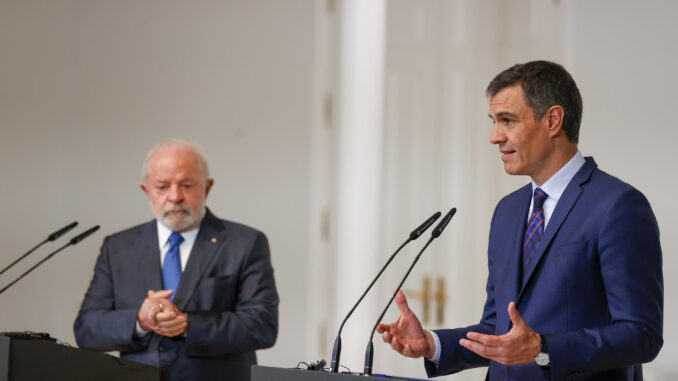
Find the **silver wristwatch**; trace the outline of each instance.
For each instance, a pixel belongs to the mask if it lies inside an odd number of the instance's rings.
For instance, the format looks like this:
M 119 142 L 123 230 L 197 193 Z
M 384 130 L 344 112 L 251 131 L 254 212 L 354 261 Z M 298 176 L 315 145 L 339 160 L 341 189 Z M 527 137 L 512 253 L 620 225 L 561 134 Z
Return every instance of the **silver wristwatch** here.
M 547 345 L 545 336 L 542 334 L 540 334 L 541 347 L 540 352 L 535 358 L 535 361 L 537 365 L 541 367 L 545 367 L 550 366 L 550 359 Z

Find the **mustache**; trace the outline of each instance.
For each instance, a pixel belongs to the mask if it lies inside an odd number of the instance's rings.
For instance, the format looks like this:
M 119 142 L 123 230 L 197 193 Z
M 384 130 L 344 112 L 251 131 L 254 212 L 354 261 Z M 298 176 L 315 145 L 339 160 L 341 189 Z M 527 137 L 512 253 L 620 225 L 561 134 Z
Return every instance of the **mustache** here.
M 170 205 L 164 208 L 162 211 L 163 216 L 166 216 L 170 213 L 174 212 L 178 212 L 189 215 L 191 214 L 191 210 L 187 207 L 182 205 L 174 204 L 175 205 Z

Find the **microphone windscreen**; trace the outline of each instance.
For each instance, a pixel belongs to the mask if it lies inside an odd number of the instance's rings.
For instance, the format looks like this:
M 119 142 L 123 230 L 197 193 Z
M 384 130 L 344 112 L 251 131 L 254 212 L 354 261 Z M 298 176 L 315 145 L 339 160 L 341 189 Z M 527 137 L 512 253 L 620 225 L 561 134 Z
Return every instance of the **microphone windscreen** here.
M 452 218 L 456 212 L 458 210 L 457 209 L 453 207 L 444 217 L 441 221 L 432 232 L 432 237 L 434 238 L 438 238 L 449 223 Z
M 410 233 L 410 238 L 411 240 L 415 240 L 420 236 L 439 218 L 441 214 L 442 213 L 438 211 L 424 222 L 418 227 Z
M 57 239 L 67 232 L 74 228 L 74 227 L 78 225 L 77 221 L 74 222 L 49 235 L 48 237 L 48 241 L 53 241 Z
M 72 238 L 70 242 L 72 245 L 76 244 L 95 232 L 96 231 L 101 227 L 97 225 L 93 227 L 77 236 Z

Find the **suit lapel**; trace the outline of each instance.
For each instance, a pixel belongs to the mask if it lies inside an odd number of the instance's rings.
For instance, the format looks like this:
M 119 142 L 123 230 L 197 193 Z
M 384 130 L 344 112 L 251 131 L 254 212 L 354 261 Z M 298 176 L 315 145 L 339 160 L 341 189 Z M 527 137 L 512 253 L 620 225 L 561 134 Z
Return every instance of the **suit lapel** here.
M 550 245 L 551 242 L 559 230 L 563 222 L 572 209 L 582 192 L 581 185 L 589 179 L 593 171 L 597 166 L 595 162 L 592 158 L 587 158 L 584 165 L 575 175 L 566 188 L 558 202 L 550 218 L 540 244 L 539 249 L 535 255 L 535 259 L 530 267 L 527 278 L 518 296 L 519 300 L 521 298 L 527 285 L 528 285 L 533 274 Z
M 196 287 L 199 283 L 214 257 L 217 252 L 217 248 L 223 243 L 224 237 L 224 228 L 222 223 L 208 210 L 207 210 L 199 232 L 190 254 L 189 258 L 181 278 L 174 301 L 178 309 L 183 310 L 186 306 Z
M 144 298 L 147 290 L 159 290 L 163 288 L 162 274 L 159 249 L 157 228 L 156 221 L 153 220 L 142 227 L 135 245 L 138 254 L 137 259 L 138 264 L 137 269 L 141 272 L 140 277 L 143 281 L 144 287 Z

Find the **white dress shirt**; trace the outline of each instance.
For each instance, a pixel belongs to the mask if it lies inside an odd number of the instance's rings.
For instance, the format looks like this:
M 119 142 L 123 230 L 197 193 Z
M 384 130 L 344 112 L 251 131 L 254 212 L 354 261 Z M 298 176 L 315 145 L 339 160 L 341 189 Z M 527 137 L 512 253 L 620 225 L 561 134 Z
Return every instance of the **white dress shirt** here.
M 191 251 L 200 228 L 198 227 L 188 231 L 180 233 L 185 240 L 179 245 L 182 272 L 184 270 L 186 265 Z M 173 231 L 159 221 L 157 221 L 157 228 L 161 267 L 164 263 L 164 259 L 170 247 L 169 238 L 172 232 Z

